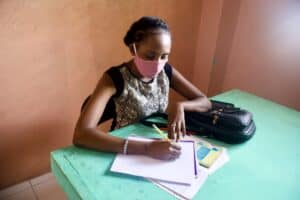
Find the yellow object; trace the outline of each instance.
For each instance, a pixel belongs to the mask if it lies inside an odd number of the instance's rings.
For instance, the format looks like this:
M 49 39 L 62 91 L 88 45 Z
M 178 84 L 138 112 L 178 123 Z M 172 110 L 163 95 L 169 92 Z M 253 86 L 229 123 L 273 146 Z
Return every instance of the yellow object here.
M 154 124 L 152 124 L 152 126 L 157 132 L 158 133 L 160 134 L 162 138 L 167 140 L 170 141 L 168 137 L 164 134 L 162 130 L 161 130 Z
M 221 150 L 215 151 L 211 150 L 205 158 L 199 161 L 200 164 L 204 166 L 209 168 L 214 163 L 221 153 Z

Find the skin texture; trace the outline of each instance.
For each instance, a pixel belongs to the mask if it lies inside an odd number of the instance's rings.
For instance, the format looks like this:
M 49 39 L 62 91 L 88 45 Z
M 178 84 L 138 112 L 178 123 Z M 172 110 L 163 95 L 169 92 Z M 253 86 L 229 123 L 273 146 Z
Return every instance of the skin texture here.
M 105 132 L 100 131 L 97 127 L 97 123 L 103 113 L 106 104 L 109 100 L 111 96 L 115 94 L 116 89 L 109 75 L 103 74 L 96 87 L 90 99 L 84 109 L 79 118 L 74 132 L 73 143 L 78 146 L 94 149 L 101 151 L 122 153 L 125 140 L 111 135 Z M 197 111 L 201 112 L 206 111 L 211 107 L 211 103 L 204 94 L 185 78 L 173 67 L 173 72 L 171 84 L 171 88 L 187 99 L 185 101 L 177 102 L 174 107 L 170 108 L 168 126 L 168 137 L 177 141 L 180 137 L 184 137 L 186 133 L 185 128 L 184 111 Z M 150 34 L 138 43 L 135 43 L 137 53 L 140 58 L 147 60 L 167 60 L 171 50 L 171 37 L 169 33 L 163 30 L 157 30 Z M 170 142 L 166 140 L 160 140 L 151 142 L 129 141 L 127 153 L 130 154 L 140 154 L 147 155 L 154 158 L 165 160 L 170 160 L 178 158 L 181 152 L 180 146 L 173 142 Z M 151 81 L 151 78 L 143 77 L 139 72 L 133 61 L 131 60 L 127 62 L 128 69 L 140 79 L 145 82 Z M 132 55 L 135 55 L 132 44 L 128 47 Z

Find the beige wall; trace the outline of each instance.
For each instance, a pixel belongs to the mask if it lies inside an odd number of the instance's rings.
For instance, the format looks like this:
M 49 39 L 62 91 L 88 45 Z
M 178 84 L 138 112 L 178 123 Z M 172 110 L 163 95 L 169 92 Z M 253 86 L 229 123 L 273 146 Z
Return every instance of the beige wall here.
M 207 0 L 202 1 L 200 22 L 198 26 L 198 37 L 196 43 L 197 44 L 196 49 L 195 65 L 194 65 L 192 81 L 205 93 L 208 93 L 209 86 L 212 70 L 212 66 L 215 52 L 217 43 L 217 39 L 219 31 L 219 26 L 221 18 L 223 4 L 223 0 L 213 0 L 215 1 Z
M 91 92 L 102 73 L 110 66 L 120 64 L 131 57 L 122 41 L 123 37 L 131 23 L 143 15 L 157 15 L 168 21 L 173 33 L 173 51 L 170 59 L 173 64 L 188 77 L 192 77 L 188 70 L 194 66 L 197 31 L 197 25 L 200 19 L 199 9 L 201 1 L 196 0 L 180 1 L 167 0 L 163 1 L 157 0 L 150 1 L 122 0 L 114 1 L 76 0 L 72 1 L 62 0 L 33 0 L 29 1 L 21 0 L 1 0 L 0 5 L 0 112 L 1 117 L 0 124 L 0 188 L 19 182 L 30 177 L 36 176 L 49 170 L 49 153 L 53 150 L 71 143 L 72 133 L 83 99 Z
M 196 58 L 193 79 L 195 84 L 211 96 L 221 92 L 236 88 L 253 93 L 284 105 L 300 110 L 300 91 L 298 87 L 300 68 L 300 1 L 290 0 L 285 1 L 279 0 L 219 0 L 213 1 L 207 0 L 203 0 L 199 29 Z
M 240 5 L 241 0 L 225 0 L 223 3 L 221 17 L 219 23 L 218 35 L 215 37 L 216 41 L 215 51 L 213 52 L 214 60 L 211 64 L 211 70 L 209 82 L 208 95 L 211 96 L 221 93 L 224 81 L 224 76 L 226 73 L 227 62 L 231 52 L 231 49 L 237 22 L 238 21 Z

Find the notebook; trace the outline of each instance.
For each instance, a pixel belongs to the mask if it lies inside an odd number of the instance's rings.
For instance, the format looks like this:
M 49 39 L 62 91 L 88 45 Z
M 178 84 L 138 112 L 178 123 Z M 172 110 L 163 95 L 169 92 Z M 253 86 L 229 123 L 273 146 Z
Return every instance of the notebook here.
M 206 167 L 206 168 L 210 168 L 216 161 L 218 157 L 220 157 L 221 154 L 223 149 L 220 147 L 214 146 L 209 143 L 201 141 L 197 143 L 197 157 L 200 165 Z
M 195 154 L 195 146 L 194 141 L 190 140 L 185 140 L 178 143 L 181 145 L 181 154 L 179 158 L 175 160 L 169 161 L 161 160 L 142 155 L 129 155 L 117 154 L 117 155 L 112 165 L 111 170 L 113 172 L 123 173 L 141 177 L 150 178 L 154 180 L 158 180 L 166 182 L 173 183 L 188 185 L 192 184 L 197 174 L 197 160 Z M 152 139 L 137 137 L 129 137 L 129 140 L 152 141 Z
M 229 161 L 229 157 L 226 148 L 218 146 L 215 145 L 203 140 L 199 140 L 195 142 L 196 144 L 196 149 L 197 147 L 196 153 L 199 164 L 199 168 L 202 169 L 207 170 L 209 174 L 212 174 L 220 168 L 226 163 Z

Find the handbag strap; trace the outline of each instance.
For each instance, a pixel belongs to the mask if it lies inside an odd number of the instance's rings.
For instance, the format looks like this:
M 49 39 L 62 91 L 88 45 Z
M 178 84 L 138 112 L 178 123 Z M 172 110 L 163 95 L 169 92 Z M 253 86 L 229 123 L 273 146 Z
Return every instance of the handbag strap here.
M 168 119 L 168 115 L 165 113 L 155 113 L 151 115 L 140 120 L 140 124 L 141 123 L 146 126 L 152 127 L 153 123 L 154 124 L 158 127 L 161 128 L 165 128 L 167 127 L 167 123 L 154 121 L 150 120 L 153 118 L 159 117 L 160 118 L 164 118 L 162 119 L 166 120 Z

